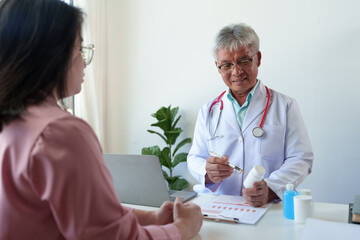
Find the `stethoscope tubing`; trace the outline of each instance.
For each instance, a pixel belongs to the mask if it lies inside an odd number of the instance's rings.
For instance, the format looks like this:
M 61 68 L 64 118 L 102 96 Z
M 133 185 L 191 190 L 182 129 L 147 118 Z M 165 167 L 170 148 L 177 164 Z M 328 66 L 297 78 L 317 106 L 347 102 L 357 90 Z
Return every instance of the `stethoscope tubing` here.
M 265 86 L 268 96 L 266 105 L 262 119 L 260 124 L 259 127 L 262 128 L 263 123 L 265 119 L 265 117 L 267 113 L 268 108 L 270 100 L 270 92 L 267 86 Z
M 212 108 L 216 103 L 220 102 L 220 111 L 216 126 L 213 134 L 211 134 L 211 128 L 210 123 L 211 119 L 209 119 L 209 133 L 211 138 L 208 140 L 211 140 L 216 138 L 218 137 L 215 137 L 218 127 L 222 113 L 223 109 L 223 102 L 221 99 L 221 97 L 225 94 L 226 90 L 219 95 L 219 96 L 211 105 L 209 109 L 209 117 L 212 118 L 211 112 Z M 267 114 L 268 109 L 271 95 L 270 96 L 270 92 L 267 86 L 265 86 L 267 93 L 268 96 L 265 108 L 259 127 L 255 127 L 252 132 L 255 137 L 259 138 L 263 136 L 264 132 L 262 128 L 265 118 Z

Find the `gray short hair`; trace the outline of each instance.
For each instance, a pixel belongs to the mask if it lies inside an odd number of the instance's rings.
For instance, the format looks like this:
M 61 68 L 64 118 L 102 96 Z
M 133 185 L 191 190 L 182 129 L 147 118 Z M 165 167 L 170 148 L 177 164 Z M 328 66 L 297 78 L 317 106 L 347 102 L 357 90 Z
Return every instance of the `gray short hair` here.
M 213 51 L 214 58 L 217 59 L 216 53 L 220 49 L 228 48 L 232 51 L 233 50 L 238 50 L 238 46 L 250 46 L 255 54 L 259 51 L 259 38 L 255 31 L 249 26 L 243 23 L 237 24 L 231 24 L 221 29 L 216 36 Z

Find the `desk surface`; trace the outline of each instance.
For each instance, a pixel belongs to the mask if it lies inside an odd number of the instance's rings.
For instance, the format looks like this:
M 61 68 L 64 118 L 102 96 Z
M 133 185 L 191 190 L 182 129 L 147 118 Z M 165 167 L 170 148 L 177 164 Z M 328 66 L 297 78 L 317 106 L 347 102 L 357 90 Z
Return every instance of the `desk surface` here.
M 302 234 L 305 224 L 297 223 L 292 220 L 287 219 L 283 217 L 282 204 L 283 203 L 274 204 L 258 222 L 256 225 L 250 225 L 234 223 L 216 222 L 209 220 L 205 220 L 199 234 L 193 239 L 211 240 L 244 239 L 250 239 L 254 240 L 259 239 L 275 239 L 280 240 L 297 239 L 301 239 Z M 337 204 L 314 202 L 314 213 L 313 218 L 321 220 L 340 222 L 346 223 L 348 218 L 348 205 L 342 204 Z M 191 201 L 200 205 L 205 204 L 213 199 L 215 195 L 202 194 Z M 153 210 L 157 208 L 125 204 L 134 208 L 148 210 Z

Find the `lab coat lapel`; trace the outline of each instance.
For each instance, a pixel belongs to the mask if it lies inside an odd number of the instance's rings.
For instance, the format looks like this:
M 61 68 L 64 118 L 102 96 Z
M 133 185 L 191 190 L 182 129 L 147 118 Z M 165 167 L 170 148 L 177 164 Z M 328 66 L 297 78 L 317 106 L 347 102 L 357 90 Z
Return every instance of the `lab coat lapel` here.
M 241 131 L 238 123 L 237 120 L 233 105 L 232 104 L 230 100 L 229 100 L 227 96 L 228 92 L 226 92 L 222 98 L 224 104 L 223 113 L 223 117 L 226 122 L 236 130 L 237 133 L 241 133 L 239 132 Z
M 266 106 L 267 98 L 267 92 L 264 84 L 259 80 L 260 81 L 257 89 L 254 94 L 252 98 L 248 109 L 247 110 L 243 124 L 242 129 L 243 132 L 247 131 L 246 130 L 249 126 L 257 117 L 264 112 Z M 261 121 L 262 115 L 261 115 L 259 120 L 257 121 L 258 123 L 257 124 L 259 125 Z M 270 99 L 269 106 L 271 105 L 272 99 Z

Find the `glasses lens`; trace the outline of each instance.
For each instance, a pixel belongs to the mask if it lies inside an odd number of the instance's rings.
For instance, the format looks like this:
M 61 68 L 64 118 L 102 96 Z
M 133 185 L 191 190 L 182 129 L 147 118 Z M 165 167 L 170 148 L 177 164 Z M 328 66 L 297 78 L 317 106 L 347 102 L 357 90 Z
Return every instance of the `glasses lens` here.
M 227 73 L 232 72 L 232 71 L 234 68 L 234 64 L 230 63 L 226 63 L 228 64 L 223 64 L 219 67 L 220 69 L 223 73 Z
M 88 60 L 86 59 L 88 59 L 87 55 L 88 57 L 88 53 L 87 49 L 83 48 L 81 52 L 82 56 L 83 59 L 86 65 L 88 64 Z
M 83 58 L 86 65 L 90 64 L 92 60 L 94 51 L 94 46 L 95 45 L 91 44 L 89 45 L 88 45 L 84 47 L 82 47 L 82 49 L 81 53 Z
M 243 66 L 245 66 L 252 62 L 252 59 L 245 59 L 240 61 L 239 60 L 238 65 Z
M 226 74 L 231 73 L 234 69 L 236 64 L 239 67 L 237 68 L 245 69 L 250 66 L 249 64 L 254 60 L 250 58 L 248 59 L 243 59 L 237 62 L 237 64 L 229 63 L 223 64 L 219 67 L 222 72 Z

